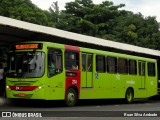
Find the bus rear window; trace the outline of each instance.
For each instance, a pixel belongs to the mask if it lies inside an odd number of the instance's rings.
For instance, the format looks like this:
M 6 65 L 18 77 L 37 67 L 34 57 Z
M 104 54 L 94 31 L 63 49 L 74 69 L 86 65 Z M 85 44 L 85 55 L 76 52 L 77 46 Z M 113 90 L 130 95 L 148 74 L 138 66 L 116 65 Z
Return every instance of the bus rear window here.
M 155 76 L 155 63 L 148 63 L 148 76 Z

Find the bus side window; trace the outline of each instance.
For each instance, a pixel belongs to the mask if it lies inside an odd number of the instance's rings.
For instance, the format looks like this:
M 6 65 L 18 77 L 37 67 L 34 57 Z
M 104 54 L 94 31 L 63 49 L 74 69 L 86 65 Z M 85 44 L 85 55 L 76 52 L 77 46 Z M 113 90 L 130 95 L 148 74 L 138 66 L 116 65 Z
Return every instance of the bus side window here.
M 48 76 L 50 77 L 62 72 L 63 68 L 62 70 L 63 67 L 62 66 L 62 51 L 59 49 L 49 48 L 48 55 Z
M 117 58 L 116 57 L 112 57 L 108 56 L 107 59 L 107 69 L 108 73 L 117 73 Z
M 128 60 L 123 58 L 118 58 L 118 73 L 123 74 L 128 74 Z
M 129 74 L 132 75 L 137 75 L 137 65 L 136 60 L 129 60 Z
M 155 67 L 155 63 L 153 63 L 149 62 L 148 65 L 148 76 L 153 76 L 151 77 L 156 76 L 156 74 L 155 70 L 156 72 Z
M 102 73 L 106 71 L 105 68 L 105 56 L 100 55 L 96 55 L 96 70 L 97 72 L 101 72 Z
M 65 66 L 66 70 L 78 70 L 79 68 L 79 53 L 74 51 L 65 51 Z
M 92 62 L 93 63 L 92 61 L 93 55 L 92 54 L 88 54 L 87 57 L 87 62 L 88 60 L 87 65 L 87 70 L 88 72 L 92 72 L 92 68 L 93 70 L 92 65 L 93 67 Z
M 86 71 L 86 54 L 82 54 L 82 71 Z

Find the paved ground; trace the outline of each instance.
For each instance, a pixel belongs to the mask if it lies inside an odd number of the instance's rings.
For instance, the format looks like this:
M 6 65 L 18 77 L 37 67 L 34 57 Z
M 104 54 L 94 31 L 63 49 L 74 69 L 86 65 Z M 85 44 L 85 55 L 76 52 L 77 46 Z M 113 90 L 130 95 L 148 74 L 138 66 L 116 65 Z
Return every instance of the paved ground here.
M 65 107 L 63 103 L 63 101 L 58 102 L 56 101 L 19 101 L 15 103 L 14 104 L 7 100 L 3 98 L 0 98 L 0 109 L 1 113 L 0 114 L 5 111 L 13 112 L 15 113 L 14 117 L 18 113 L 24 114 L 37 113 L 41 113 L 41 114 L 43 118 L 22 118 L 28 120 L 33 119 L 42 119 L 49 120 L 53 119 L 58 120 L 70 120 L 74 119 L 81 120 L 94 120 L 101 119 L 99 120 L 117 119 L 121 120 L 122 119 L 130 120 L 134 119 L 138 119 L 140 120 L 145 119 L 149 119 L 158 120 L 160 116 L 160 102 L 159 98 L 154 100 L 143 99 L 139 100 L 135 100 L 133 104 L 126 104 L 121 100 L 91 100 L 80 101 L 78 105 L 75 107 Z M 20 117 L 16 117 L 16 118 L 12 118 L 17 120 L 21 119 Z M 7 120 L 11 120 L 9 118 L 2 118 Z M 159 117 L 153 117 L 154 115 L 156 116 L 157 115 Z M 148 115 L 144 117 L 144 114 Z M 148 116 L 153 115 L 150 117 Z

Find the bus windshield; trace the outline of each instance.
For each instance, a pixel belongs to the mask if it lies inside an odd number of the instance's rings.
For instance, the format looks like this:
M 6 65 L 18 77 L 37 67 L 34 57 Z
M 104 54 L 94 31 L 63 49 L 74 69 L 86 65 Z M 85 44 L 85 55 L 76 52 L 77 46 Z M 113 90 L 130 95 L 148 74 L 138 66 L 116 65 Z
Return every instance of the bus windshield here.
M 41 77 L 44 73 L 44 66 L 45 54 L 42 52 L 29 51 L 31 52 L 26 51 L 28 52 L 14 52 L 9 54 L 9 59 L 8 68 L 7 77 L 18 78 L 30 78 Z

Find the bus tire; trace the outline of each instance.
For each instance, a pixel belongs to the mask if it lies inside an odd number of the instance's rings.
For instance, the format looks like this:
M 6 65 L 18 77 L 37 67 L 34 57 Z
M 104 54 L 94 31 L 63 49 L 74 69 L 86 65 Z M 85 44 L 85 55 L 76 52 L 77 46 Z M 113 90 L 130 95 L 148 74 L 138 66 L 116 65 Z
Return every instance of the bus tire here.
M 65 102 L 68 107 L 71 107 L 76 105 L 77 101 L 77 92 L 74 90 L 76 89 L 70 88 L 67 90 Z
M 125 99 L 126 103 L 130 104 L 131 103 L 132 103 L 134 98 L 134 94 L 133 89 L 129 88 L 128 88 L 125 95 Z

